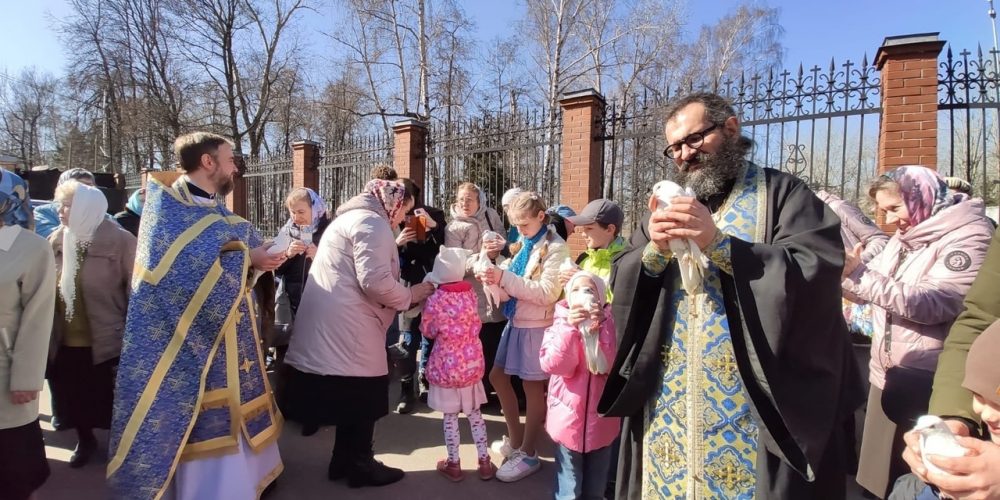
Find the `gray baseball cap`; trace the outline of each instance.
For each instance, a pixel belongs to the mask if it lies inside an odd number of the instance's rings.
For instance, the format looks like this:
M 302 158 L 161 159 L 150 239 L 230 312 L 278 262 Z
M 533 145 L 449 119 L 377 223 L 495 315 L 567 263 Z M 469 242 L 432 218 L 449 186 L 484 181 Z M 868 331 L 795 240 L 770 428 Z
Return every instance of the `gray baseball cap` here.
M 578 215 L 566 218 L 575 225 L 585 225 L 594 223 L 598 223 L 606 225 L 614 224 L 617 228 L 621 228 L 624 221 L 624 214 L 619 205 L 610 200 L 601 198 L 594 200 L 587 204 L 584 208 Z

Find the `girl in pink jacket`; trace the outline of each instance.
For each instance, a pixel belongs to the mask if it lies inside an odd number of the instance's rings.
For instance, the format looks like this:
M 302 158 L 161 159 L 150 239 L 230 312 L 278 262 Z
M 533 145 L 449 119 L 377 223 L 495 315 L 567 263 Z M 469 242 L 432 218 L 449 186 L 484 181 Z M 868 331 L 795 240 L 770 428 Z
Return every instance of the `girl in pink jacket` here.
M 458 413 L 463 412 L 467 415 L 478 453 L 478 474 L 484 481 L 494 477 L 496 469 L 490 458 L 485 424 L 479 408 L 487 400 L 482 379 L 485 369 L 485 362 L 479 335 L 481 323 L 478 313 L 476 293 L 468 282 L 463 281 L 468 253 L 465 249 L 441 247 L 431 272 L 425 278 L 425 282 L 432 282 L 440 286 L 427 300 L 422 312 L 421 331 L 424 337 L 435 341 L 425 371 L 429 386 L 428 405 L 433 409 L 444 413 L 444 431 L 448 457 L 437 463 L 437 470 L 448 479 L 457 482 L 464 479 L 459 457 L 460 435 L 458 425 Z
M 611 458 L 612 444 L 620 431 L 620 418 L 602 418 L 597 411 L 597 406 L 607 380 L 607 374 L 615 355 L 615 329 L 610 304 L 606 304 L 606 294 L 604 281 L 592 273 L 581 271 L 575 274 L 566 285 L 565 294 L 567 298 L 556 305 L 554 324 L 546 330 L 540 352 L 541 367 L 549 375 L 547 431 L 558 446 L 555 455 L 558 470 L 555 499 L 603 499 Z

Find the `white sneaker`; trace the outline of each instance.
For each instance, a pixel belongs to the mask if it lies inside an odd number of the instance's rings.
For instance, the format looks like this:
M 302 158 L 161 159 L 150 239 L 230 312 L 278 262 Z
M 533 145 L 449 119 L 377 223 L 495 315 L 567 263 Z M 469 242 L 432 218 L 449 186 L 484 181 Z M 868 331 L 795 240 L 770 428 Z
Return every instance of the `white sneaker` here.
M 502 440 L 494 441 L 491 445 L 491 450 L 500 455 L 504 460 L 508 459 L 513 455 L 516 450 L 510 445 L 510 441 L 508 436 L 502 436 Z
M 519 450 L 515 450 L 506 463 L 501 466 L 496 474 L 496 478 L 503 482 L 515 482 L 524 478 L 540 470 L 541 464 L 537 456 L 529 456 L 525 453 Z

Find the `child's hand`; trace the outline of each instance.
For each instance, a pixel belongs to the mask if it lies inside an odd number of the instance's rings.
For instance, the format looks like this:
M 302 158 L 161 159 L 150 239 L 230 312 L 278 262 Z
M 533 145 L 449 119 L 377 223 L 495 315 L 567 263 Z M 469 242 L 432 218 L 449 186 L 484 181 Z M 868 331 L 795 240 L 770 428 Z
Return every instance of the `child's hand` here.
M 927 475 L 927 470 L 923 463 L 922 458 L 919 441 L 919 431 L 912 430 L 904 434 L 904 440 L 906 444 L 902 457 L 907 464 L 911 467 L 911 472 L 924 482 L 929 482 Z M 955 436 L 961 437 L 969 437 L 969 430 L 966 425 L 957 420 L 951 419 L 947 419 L 943 421 Z
M 567 321 L 572 327 L 578 328 L 585 321 L 591 318 L 591 314 L 585 306 L 580 304 L 577 304 L 570 307 Z
M 489 266 L 489 267 L 477 274 L 477 278 L 485 285 L 494 285 L 499 283 L 503 271 L 494 266 Z
M 928 481 L 940 489 L 941 493 L 951 498 L 985 499 L 1000 498 L 1000 447 L 992 442 L 969 437 L 963 437 L 958 439 L 961 445 L 969 450 L 967 456 L 954 458 L 935 455 L 928 455 L 930 462 L 947 472 L 943 474 L 932 471 L 927 472 Z
M 574 269 L 569 269 L 560 271 L 558 278 L 560 288 L 561 287 L 565 287 L 569 280 L 580 270 L 576 268 L 572 268 Z

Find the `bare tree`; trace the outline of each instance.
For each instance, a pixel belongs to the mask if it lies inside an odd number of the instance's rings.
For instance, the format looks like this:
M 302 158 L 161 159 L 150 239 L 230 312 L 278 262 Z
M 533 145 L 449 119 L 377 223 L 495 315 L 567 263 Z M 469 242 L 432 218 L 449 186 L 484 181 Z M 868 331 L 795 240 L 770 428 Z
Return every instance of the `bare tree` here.
M 290 32 L 293 21 L 298 13 L 309 8 L 304 0 L 174 0 L 173 10 L 176 17 L 185 21 L 179 40 L 188 59 L 200 67 L 217 86 L 228 103 L 228 121 L 237 152 L 243 152 L 243 140 L 247 141 L 251 158 L 259 155 L 266 130 L 266 124 L 274 112 L 273 91 L 282 76 L 287 76 L 296 56 L 295 41 Z
M 479 105 L 479 110 L 483 113 L 501 115 L 505 113 L 514 113 L 517 107 L 516 102 L 519 96 L 527 95 L 529 89 L 525 83 L 524 67 L 519 58 L 520 43 L 515 37 L 505 38 L 496 37 L 490 41 L 482 62 L 484 72 L 488 82 L 489 90 L 483 93 L 483 98 Z
M 54 125 L 57 81 L 49 74 L 40 72 L 33 68 L 26 68 L 16 77 L 0 73 L 0 81 L 3 85 L 0 94 L 0 120 L 2 120 L 5 141 L 10 149 L 15 150 L 24 163 L 29 167 L 43 161 L 42 148 L 44 131 L 46 127 L 50 128 Z

